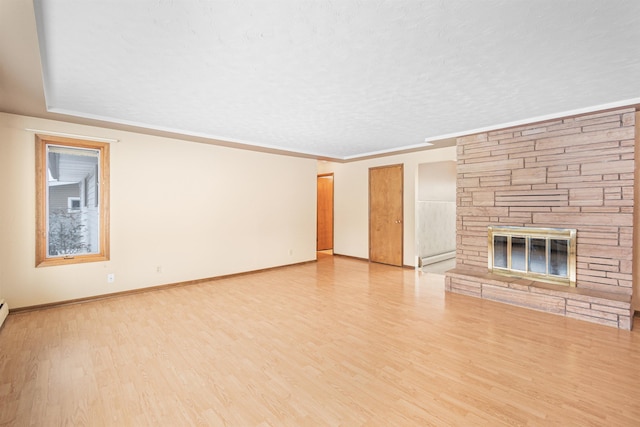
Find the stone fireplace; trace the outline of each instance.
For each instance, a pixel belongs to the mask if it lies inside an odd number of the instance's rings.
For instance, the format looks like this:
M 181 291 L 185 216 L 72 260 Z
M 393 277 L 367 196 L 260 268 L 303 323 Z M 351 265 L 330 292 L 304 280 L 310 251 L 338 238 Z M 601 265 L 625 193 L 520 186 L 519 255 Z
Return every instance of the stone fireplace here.
M 635 188 L 636 113 L 634 108 L 623 108 L 544 122 L 457 138 L 457 233 L 456 268 L 446 273 L 446 290 L 544 311 L 625 329 L 632 328 L 634 202 Z M 540 234 L 540 230 L 573 230 L 574 240 Z M 555 262 L 561 261 L 564 252 L 568 258 L 566 274 L 552 265 L 548 257 L 556 257 Z M 545 260 L 545 264 L 531 264 L 531 254 Z M 497 264 L 495 258 L 505 255 Z

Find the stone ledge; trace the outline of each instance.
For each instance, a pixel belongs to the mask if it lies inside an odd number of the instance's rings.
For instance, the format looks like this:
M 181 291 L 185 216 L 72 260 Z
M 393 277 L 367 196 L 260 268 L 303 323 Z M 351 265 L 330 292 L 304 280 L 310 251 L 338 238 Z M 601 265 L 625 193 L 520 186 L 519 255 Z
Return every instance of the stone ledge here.
M 458 293 L 565 316 L 628 330 L 632 328 L 633 315 L 630 295 L 605 292 L 582 288 L 560 286 L 532 280 L 514 277 L 508 277 L 466 268 L 455 268 L 446 272 L 445 287 L 448 292 Z

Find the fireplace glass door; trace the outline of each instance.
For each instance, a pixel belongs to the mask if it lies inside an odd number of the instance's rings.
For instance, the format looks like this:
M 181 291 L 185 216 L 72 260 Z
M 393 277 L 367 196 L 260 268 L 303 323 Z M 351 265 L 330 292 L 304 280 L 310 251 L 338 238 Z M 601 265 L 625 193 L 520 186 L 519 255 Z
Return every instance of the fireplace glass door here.
M 571 286 L 575 286 L 575 241 L 576 231 L 571 229 L 559 229 L 512 227 L 489 227 L 489 251 L 488 255 L 489 263 L 489 270 L 494 273 L 519 277 L 528 277 L 535 280 Z

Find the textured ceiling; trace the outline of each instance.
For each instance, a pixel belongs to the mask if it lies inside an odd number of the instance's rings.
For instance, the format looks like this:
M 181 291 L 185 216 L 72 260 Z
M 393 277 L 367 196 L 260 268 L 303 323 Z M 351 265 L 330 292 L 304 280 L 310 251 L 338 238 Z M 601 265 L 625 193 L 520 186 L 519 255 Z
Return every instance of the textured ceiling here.
M 47 112 L 67 115 L 342 160 L 424 146 L 426 140 L 437 140 L 492 127 L 608 107 L 640 103 L 640 1 L 601 0 L 475 1 L 381 1 L 239 0 L 127 1 L 35 0 L 35 12 Z

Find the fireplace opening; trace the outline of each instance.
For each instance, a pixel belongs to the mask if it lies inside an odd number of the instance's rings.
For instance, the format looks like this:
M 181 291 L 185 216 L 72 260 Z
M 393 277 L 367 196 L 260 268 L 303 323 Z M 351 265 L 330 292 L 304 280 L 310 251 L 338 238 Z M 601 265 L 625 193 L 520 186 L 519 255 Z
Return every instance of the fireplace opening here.
M 576 229 L 564 229 L 517 227 L 506 227 L 488 226 L 488 267 L 490 272 L 515 277 L 525 277 L 545 282 L 570 286 L 575 286 L 576 264 L 575 258 L 576 234 Z

